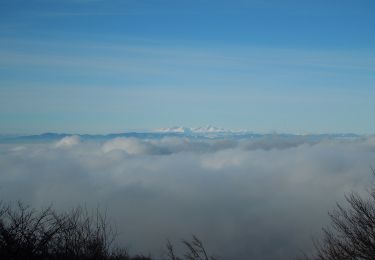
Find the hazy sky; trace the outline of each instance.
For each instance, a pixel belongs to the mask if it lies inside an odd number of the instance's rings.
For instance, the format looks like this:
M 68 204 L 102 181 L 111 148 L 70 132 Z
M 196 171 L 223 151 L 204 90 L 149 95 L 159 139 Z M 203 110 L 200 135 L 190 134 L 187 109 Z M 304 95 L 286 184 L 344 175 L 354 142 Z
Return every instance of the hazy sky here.
M 304 132 L 342 132 L 375 133 L 375 122 L 372 117 L 375 110 L 375 2 L 371 0 L 307 1 L 250 0 L 246 1 L 172 0 L 0 0 L 0 133 L 36 133 L 49 131 L 87 133 L 119 132 L 128 129 L 143 129 L 177 125 L 194 126 L 211 124 L 227 128 L 244 128 L 256 131 Z

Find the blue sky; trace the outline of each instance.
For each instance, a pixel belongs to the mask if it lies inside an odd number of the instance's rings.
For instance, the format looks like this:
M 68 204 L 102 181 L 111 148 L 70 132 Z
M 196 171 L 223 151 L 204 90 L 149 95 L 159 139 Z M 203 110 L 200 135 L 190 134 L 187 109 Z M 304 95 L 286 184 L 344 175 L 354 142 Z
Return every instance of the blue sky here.
M 132 129 L 149 129 L 175 125 L 196 126 L 211 124 L 226 128 L 243 128 L 261 132 L 269 131 L 307 133 L 336 132 L 375 133 L 374 111 L 375 107 L 375 2 L 362 0 L 271 1 L 144 0 L 0 0 L 0 133 L 35 133 L 48 132 L 100 133 L 117 132 Z

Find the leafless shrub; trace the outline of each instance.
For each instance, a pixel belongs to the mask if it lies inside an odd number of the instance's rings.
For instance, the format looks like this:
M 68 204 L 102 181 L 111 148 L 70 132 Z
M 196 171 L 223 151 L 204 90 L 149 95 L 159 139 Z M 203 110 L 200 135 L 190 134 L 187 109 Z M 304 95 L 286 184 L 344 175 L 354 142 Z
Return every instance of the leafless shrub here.
M 356 193 L 352 193 L 348 196 L 344 196 L 349 207 L 344 207 L 338 203 L 335 210 L 330 213 L 331 225 L 329 228 L 323 228 L 323 236 L 321 240 L 315 240 L 314 245 L 317 252 L 311 256 L 304 256 L 298 259 L 334 260 L 358 260 L 375 259 L 375 185 L 369 190 L 369 194 L 368 198 L 364 198 Z
M 168 239 L 167 242 L 166 246 L 167 252 L 167 259 L 172 260 L 182 260 L 182 259 L 176 256 L 173 245 L 171 243 Z
M 97 210 L 91 214 L 86 208 L 78 207 L 66 213 L 57 213 L 51 206 L 39 211 L 36 210 L 20 202 L 14 205 L 10 204 L 5 204 L 0 202 L 0 259 L 25 260 L 61 260 L 65 259 L 88 260 L 150 260 L 151 256 L 146 256 L 140 255 L 130 256 L 126 249 L 113 247 L 116 236 L 116 231 L 108 223 L 106 215 Z M 188 259 L 189 260 L 214 260 L 215 258 L 208 255 L 202 243 L 197 237 L 193 236 L 191 241 L 183 240 L 183 244 L 186 246 L 187 250 L 183 258 L 176 256 L 172 245 L 168 240 L 167 245 L 167 259 L 176 260 Z
M 167 251 L 167 259 L 170 260 L 180 260 L 184 259 L 191 260 L 216 260 L 217 258 L 213 256 L 209 256 L 201 240 L 199 240 L 194 234 L 191 241 L 183 240 L 182 243 L 186 246 L 187 250 L 184 255 L 185 258 L 183 258 L 176 256 L 173 245 L 171 244 L 169 240 L 168 240 L 166 245 Z
M 149 257 L 139 256 L 132 257 L 128 255 L 127 251 L 123 249 L 115 249 L 112 245 L 116 237 L 116 234 L 107 221 L 106 214 L 101 214 L 98 210 L 92 214 L 82 207 L 78 207 L 68 213 L 58 214 L 50 207 L 40 211 L 36 210 L 19 202 L 15 205 L 5 205 L 3 202 L 0 206 L 0 259 L 50 259 L 54 260 L 67 259 L 104 259 L 123 260 L 150 259 Z

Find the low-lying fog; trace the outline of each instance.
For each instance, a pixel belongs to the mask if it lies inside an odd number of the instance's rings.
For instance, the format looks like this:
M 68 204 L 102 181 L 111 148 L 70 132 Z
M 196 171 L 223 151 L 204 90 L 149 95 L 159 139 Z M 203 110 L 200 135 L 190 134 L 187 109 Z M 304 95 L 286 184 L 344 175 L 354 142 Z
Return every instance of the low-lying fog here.
M 0 196 L 3 201 L 21 200 L 38 208 L 52 204 L 59 210 L 66 210 L 78 205 L 106 210 L 109 218 L 119 232 L 118 243 L 129 249 L 131 253 L 149 253 L 158 258 L 162 255 L 167 238 L 179 245 L 182 239 L 189 239 L 193 234 L 201 238 L 210 252 L 224 259 L 291 259 L 302 251 L 308 252 L 312 247 L 311 236 L 319 236 L 321 227 L 329 223 L 327 212 L 335 206 L 336 201 L 343 201 L 344 195 L 352 191 L 358 191 L 364 194 L 373 181 L 370 166 L 375 164 L 375 138 L 361 138 L 354 140 L 322 140 L 313 142 L 303 138 L 286 138 L 272 137 L 255 140 L 194 140 L 186 138 L 167 138 L 156 140 L 146 140 L 130 138 L 119 138 L 106 141 L 82 141 L 75 135 L 56 142 L 44 143 L 0 144 Z

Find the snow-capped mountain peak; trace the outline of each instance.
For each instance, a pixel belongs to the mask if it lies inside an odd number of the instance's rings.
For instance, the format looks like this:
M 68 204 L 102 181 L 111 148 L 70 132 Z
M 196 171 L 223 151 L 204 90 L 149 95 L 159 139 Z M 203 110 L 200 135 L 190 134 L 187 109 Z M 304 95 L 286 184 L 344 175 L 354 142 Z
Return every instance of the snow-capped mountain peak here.
M 175 127 L 171 127 L 156 129 L 155 132 L 166 133 L 187 133 L 191 132 L 190 129 L 190 128 L 185 127 L 173 126 Z
M 156 130 L 155 132 L 168 133 L 186 133 L 184 134 L 191 133 L 219 133 L 232 132 L 221 128 L 209 125 L 206 126 L 202 127 L 184 127 L 178 126 L 166 128 L 161 128 Z
M 229 132 L 229 131 L 222 128 L 217 127 L 209 125 L 208 125 L 204 127 L 191 128 L 192 133 L 193 132 L 200 133 L 214 133 L 225 132 Z

